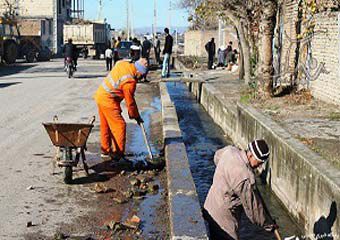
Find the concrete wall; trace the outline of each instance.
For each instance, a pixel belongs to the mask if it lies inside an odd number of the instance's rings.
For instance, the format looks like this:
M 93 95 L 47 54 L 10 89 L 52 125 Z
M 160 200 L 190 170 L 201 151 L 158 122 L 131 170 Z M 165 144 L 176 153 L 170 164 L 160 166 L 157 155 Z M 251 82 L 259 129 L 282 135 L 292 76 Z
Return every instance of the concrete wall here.
M 304 227 L 307 236 L 313 239 L 313 228 L 315 223 L 319 221 L 321 217 L 327 217 L 329 213 L 332 201 L 336 201 L 338 209 L 340 202 L 340 175 L 338 170 L 331 166 L 329 162 L 318 155 L 292 136 L 284 129 L 276 123 L 251 107 L 242 105 L 229 100 L 228 97 L 212 84 L 203 84 L 200 88 L 199 83 L 190 83 L 189 88 L 197 97 L 202 105 L 207 111 L 218 125 L 231 137 L 234 142 L 244 148 L 248 142 L 256 138 L 262 138 L 266 139 L 271 147 L 271 156 L 268 171 L 269 175 L 268 179 L 273 190 L 300 225 Z M 338 218 L 332 228 L 334 239 L 340 238 L 340 219 Z
M 216 54 L 219 47 L 217 43 L 218 41 L 218 32 L 217 30 L 214 30 L 210 31 L 189 31 L 184 34 L 184 55 L 189 56 L 198 56 L 200 57 L 207 56 L 207 53 L 205 49 L 205 44 L 213 38 L 215 38 L 216 48 Z M 225 38 L 225 47 L 229 41 L 233 41 L 233 47 L 238 49 L 237 43 L 238 43 L 237 39 L 236 34 L 231 28 L 226 28 L 225 33 L 224 40 Z
M 168 194 L 170 218 L 170 232 L 171 240 L 208 240 L 207 230 L 203 218 L 194 182 L 192 176 L 185 146 L 179 126 L 176 109 L 170 98 L 167 90 L 166 83 L 160 83 L 160 89 L 162 105 L 162 120 L 164 145 L 168 185 Z

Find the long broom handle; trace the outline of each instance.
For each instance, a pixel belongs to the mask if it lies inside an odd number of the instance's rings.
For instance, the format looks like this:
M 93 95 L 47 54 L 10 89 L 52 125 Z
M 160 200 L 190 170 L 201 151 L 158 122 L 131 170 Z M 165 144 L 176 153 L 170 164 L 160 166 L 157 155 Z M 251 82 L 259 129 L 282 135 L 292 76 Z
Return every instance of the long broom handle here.
M 142 129 L 144 139 L 149 155 L 150 159 L 153 160 L 153 157 L 149 143 L 147 139 L 146 132 L 144 126 L 143 122 L 142 124 L 141 122 L 140 125 Z
M 263 205 L 264 210 L 272 222 L 275 223 L 275 221 L 271 214 L 270 214 L 269 210 L 266 205 L 262 196 L 258 189 L 257 188 L 257 192 L 260 199 Z M 274 234 L 277 240 L 282 240 L 282 239 L 278 230 L 279 229 L 275 229 L 274 232 Z

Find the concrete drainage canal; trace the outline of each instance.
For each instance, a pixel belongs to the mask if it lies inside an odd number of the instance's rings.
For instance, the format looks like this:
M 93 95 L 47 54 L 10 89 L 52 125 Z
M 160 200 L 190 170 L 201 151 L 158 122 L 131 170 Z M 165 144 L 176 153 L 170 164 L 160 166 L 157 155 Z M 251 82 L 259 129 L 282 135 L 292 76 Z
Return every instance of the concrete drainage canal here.
M 183 139 L 187 152 L 190 168 L 194 181 L 198 195 L 200 205 L 203 206 L 207 194 L 211 185 L 215 168 L 213 157 L 216 150 L 232 143 L 219 126 L 217 126 L 200 104 L 197 103 L 194 96 L 188 92 L 186 84 L 180 83 L 168 83 L 166 84 L 171 100 L 175 106 L 180 127 Z M 270 189 L 258 180 L 257 183 L 268 208 L 280 227 L 280 232 L 282 237 L 294 236 L 301 236 L 301 232 L 299 228 L 292 219 L 286 209 L 281 204 L 279 199 L 272 193 Z M 264 240 L 275 239 L 274 235 L 265 231 L 251 223 L 243 213 L 240 228 L 240 235 L 241 239 Z

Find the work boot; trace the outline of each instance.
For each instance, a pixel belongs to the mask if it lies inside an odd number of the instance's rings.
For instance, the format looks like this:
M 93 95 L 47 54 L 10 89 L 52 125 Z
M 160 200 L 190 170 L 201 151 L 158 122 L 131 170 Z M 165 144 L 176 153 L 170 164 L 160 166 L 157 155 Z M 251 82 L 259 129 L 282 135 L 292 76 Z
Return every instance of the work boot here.
M 109 153 L 101 153 L 101 159 L 104 161 L 111 161 L 112 159 L 111 154 Z

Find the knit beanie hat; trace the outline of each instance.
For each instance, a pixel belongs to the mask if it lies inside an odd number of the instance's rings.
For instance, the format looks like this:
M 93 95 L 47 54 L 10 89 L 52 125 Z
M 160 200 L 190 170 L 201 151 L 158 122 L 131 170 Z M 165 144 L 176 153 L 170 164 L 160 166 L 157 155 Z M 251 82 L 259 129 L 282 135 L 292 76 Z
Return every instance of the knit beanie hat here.
M 269 148 L 265 140 L 261 139 L 256 139 L 248 144 L 248 148 L 256 159 L 259 161 L 263 162 L 267 161 L 270 153 L 269 150 Z

